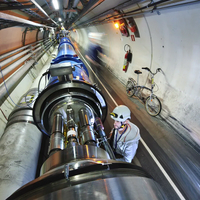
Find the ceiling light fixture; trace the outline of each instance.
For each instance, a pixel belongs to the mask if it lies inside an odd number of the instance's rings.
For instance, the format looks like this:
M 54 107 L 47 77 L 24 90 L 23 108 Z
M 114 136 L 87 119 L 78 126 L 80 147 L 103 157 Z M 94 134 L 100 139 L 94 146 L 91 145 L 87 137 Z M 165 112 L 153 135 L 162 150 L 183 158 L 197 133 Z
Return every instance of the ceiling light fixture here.
M 119 28 L 119 24 L 120 23 L 116 22 L 113 24 L 116 26 L 114 27 L 118 29 Z
M 59 17 L 58 20 L 61 21 L 63 20 Z
M 56 11 L 57 10 L 59 9 L 59 5 L 58 0 L 52 0 L 52 3 Z

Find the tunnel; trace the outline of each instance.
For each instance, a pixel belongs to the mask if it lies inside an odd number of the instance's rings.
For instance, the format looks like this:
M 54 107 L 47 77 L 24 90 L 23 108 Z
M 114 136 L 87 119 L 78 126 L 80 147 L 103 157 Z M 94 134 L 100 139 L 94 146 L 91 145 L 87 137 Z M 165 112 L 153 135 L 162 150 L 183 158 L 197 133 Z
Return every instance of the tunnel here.
M 137 199 L 146 199 L 195 200 L 200 198 L 200 157 L 199 94 L 199 42 L 199 14 L 200 6 L 199 1 L 187 0 L 174 1 L 164 0 L 152 1 L 122 0 L 29 0 L 0 1 L 0 131 L 0 199 Z M 112 147 L 110 135 L 114 125 L 113 111 L 116 107 L 123 105 L 127 106 L 131 112 L 129 121 L 138 127 L 140 134 L 139 144 L 135 155 L 131 162 L 120 161 Z

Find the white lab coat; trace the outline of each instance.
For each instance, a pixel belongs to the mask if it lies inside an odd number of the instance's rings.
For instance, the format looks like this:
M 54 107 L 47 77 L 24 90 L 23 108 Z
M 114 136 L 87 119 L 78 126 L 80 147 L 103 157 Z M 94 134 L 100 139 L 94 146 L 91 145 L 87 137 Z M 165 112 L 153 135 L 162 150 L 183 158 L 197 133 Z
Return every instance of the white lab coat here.
M 116 159 L 116 160 L 123 161 L 131 163 L 131 162 L 134 157 L 136 153 L 136 151 L 138 147 L 140 136 L 140 132 L 138 127 L 137 126 L 130 122 L 127 123 L 128 127 L 124 134 L 122 135 L 120 139 L 117 143 L 116 152 L 117 153 L 123 156 L 123 158 Z M 115 130 L 114 135 L 113 145 L 113 149 L 115 149 L 116 141 L 116 133 L 117 135 L 117 140 L 119 139 L 120 135 L 118 132 L 118 130 Z

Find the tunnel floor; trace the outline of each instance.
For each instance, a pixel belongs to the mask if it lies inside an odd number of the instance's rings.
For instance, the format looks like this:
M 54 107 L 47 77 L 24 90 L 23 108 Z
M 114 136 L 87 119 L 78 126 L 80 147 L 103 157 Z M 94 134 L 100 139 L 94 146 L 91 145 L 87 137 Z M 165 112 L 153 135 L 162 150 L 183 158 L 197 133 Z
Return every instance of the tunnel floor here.
M 191 143 L 187 141 L 174 129 L 159 116 L 155 117 L 148 115 L 144 107 L 143 103 L 136 98 L 126 96 L 125 86 L 105 67 L 103 66 L 100 68 L 92 68 L 96 75 L 96 77 L 91 70 L 89 70 L 90 76 L 100 89 L 106 99 L 108 106 L 108 113 L 104 126 L 106 134 L 108 135 L 113 125 L 113 121 L 108 114 L 114 109 L 116 105 L 113 101 L 112 97 L 118 105 L 125 105 L 129 107 L 131 111 L 131 121 L 139 127 L 142 139 L 139 144 L 139 148 L 133 161 L 134 164 L 141 166 L 160 184 L 168 199 L 173 200 L 184 199 L 195 200 L 200 198 L 200 192 L 199 188 L 200 178 L 200 162 L 199 151 Z M 85 56 L 84 51 L 79 48 L 77 53 L 88 68 L 88 62 L 81 56 Z

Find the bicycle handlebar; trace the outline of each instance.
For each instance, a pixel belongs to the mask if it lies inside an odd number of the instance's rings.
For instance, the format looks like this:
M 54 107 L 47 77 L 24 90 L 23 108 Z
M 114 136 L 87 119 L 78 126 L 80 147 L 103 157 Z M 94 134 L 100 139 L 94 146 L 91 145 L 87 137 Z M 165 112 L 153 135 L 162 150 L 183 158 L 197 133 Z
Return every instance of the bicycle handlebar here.
M 158 73 L 156 72 L 159 72 L 163 70 L 161 68 L 157 68 L 155 73 L 151 72 L 151 70 L 147 67 L 142 67 L 142 69 L 144 69 L 148 71 L 152 74 L 154 75 Z

